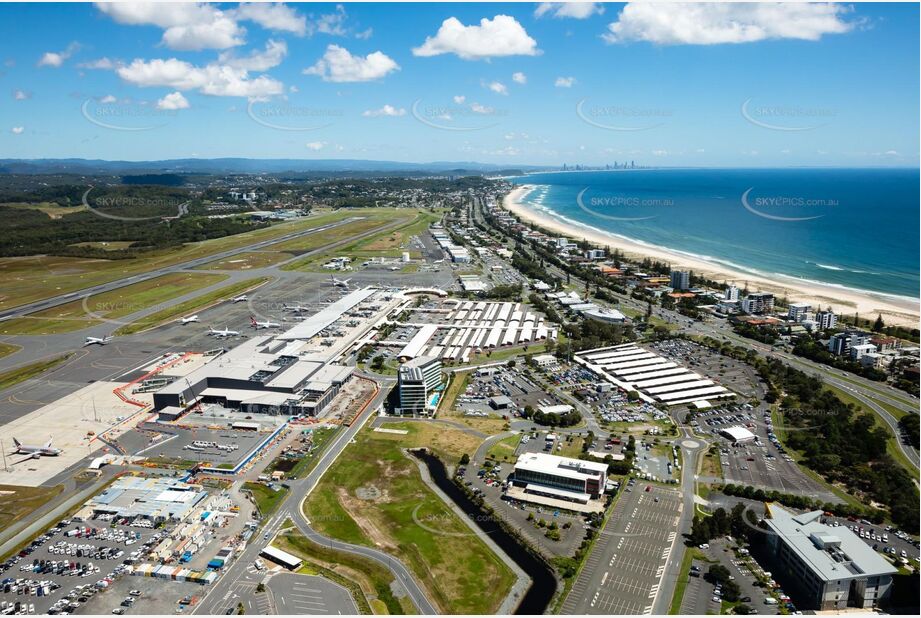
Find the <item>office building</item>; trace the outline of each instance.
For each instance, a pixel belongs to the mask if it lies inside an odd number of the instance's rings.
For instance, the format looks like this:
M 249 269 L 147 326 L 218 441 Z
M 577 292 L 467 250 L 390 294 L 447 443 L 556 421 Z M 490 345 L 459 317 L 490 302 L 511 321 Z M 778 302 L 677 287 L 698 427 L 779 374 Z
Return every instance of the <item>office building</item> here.
M 543 453 L 526 453 L 519 456 L 514 469 L 514 483 L 519 486 L 524 486 L 525 492 L 573 502 L 585 504 L 591 499 L 599 498 L 604 491 L 608 468 L 607 464 L 556 456 Z
M 687 290 L 690 286 L 689 271 L 679 271 L 673 270 L 670 274 L 670 287 L 674 290 Z
M 400 366 L 398 373 L 398 383 L 400 408 L 399 414 L 424 415 L 430 414 L 437 404 L 436 391 L 441 385 L 442 380 L 441 369 L 441 360 L 433 357 L 420 356 L 416 357 Z
M 765 536 L 772 555 L 779 568 L 772 569 L 779 581 L 800 609 L 824 610 L 840 610 L 850 607 L 864 609 L 876 607 L 890 592 L 893 574 L 898 570 L 850 530 L 843 526 L 833 527 L 821 523 L 822 510 L 798 515 L 775 504 L 769 504 L 766 522 L 769 532 Z

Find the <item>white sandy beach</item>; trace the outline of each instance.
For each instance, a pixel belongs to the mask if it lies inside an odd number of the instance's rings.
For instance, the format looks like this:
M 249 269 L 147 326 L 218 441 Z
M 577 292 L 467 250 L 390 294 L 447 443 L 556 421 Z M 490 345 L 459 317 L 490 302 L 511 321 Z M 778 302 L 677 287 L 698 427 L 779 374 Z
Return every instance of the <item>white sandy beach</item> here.
M 583 239 L 601 246 L 619 250 L 629 257 L 647 257 L 669 263 L 675 267 L 686 268 L 713 280 L 724 282 L 734 282 L 741 287 L 747 282 L 749 289 L 774 293 L 778 297 L 786 296 L 790 302 L 809 302 L 814 308 L 831 306 L 837 313 L 848 314 L 859 313 L 862 318 L 873 319 L 879 313 L 887 323 L 917 327 L 921 313 L 919 303 L 910 300 L 844 289 L 830 285 L 808 282 L 774 280 L 753 274 L 736 271 L 721 264 L 689 256 L 663 248 L 652 247 L 586 227 L 558 220 L 544 213 L 537 212 L 523 205 L 519 199 L 534 187 L 524 184 L 505 196 L 504 207 L 521 219 L 573 239 Z

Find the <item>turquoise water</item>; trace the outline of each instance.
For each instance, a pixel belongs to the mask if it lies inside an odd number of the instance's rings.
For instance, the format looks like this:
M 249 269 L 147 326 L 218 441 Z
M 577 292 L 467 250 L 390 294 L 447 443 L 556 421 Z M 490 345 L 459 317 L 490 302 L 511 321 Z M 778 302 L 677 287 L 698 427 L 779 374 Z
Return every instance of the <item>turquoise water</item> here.
M 522 199 L 523 204 L 560 220 L 583 225 L 643 243 L 677 251 L 746 272 L 782 280 L 790 278 L 915 299 L 919 298 L 919 171 L 914 169 L 654 169 L 640 170 L 544 173 L 509 178 L 516 184 L 538 185 Z

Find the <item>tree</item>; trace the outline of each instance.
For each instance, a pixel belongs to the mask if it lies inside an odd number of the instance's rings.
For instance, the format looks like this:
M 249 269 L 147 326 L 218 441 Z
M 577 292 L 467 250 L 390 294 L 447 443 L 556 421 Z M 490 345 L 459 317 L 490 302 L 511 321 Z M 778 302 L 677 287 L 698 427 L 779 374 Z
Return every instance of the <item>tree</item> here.
M 872 328 L 873 332 L 877 332 L 878 333 L 882 331 L 885 327 L 885 325 L 881 315 L 878 315 Z
M 463 453 L 459 461 L 460 465 L 465 466 L 469 464 L 470 460 L 470 456 L 466 453 Z

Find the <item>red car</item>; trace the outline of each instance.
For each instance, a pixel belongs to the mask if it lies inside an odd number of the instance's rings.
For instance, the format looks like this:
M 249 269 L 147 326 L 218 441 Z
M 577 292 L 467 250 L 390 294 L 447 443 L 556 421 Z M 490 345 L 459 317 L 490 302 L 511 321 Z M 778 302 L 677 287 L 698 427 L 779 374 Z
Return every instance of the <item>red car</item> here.
M 645 490 L 646 492 L 650 492 L 651 490 L 651 486 L 649 485 L 648 484 Z

